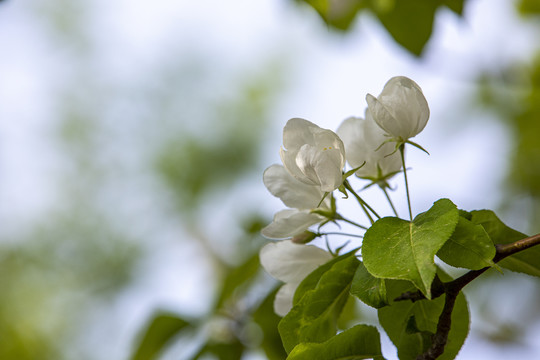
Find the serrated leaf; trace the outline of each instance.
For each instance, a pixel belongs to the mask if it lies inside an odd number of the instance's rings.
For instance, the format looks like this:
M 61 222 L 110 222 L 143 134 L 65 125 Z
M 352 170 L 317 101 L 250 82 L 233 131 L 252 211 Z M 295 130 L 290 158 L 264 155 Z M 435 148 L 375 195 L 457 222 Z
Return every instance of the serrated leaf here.
M 391 305 L 378 310 L 379 321 L 398 350 L 398 356 L 400 360 L 412 360 L 425 351 L 431 344 L 431 335 L 436 332 L 438 320 L 444 306 L 444 295 L 434 300 L 406 301 L 392 302 Z M 451 327 L 444 353 L 437 360 L 453 360 L 461 348 L 468 334 L 469 326 L 469 314 L 466 299 L 462 293 L 457 297 L 451 320 Z M 411 283 L 403 281 L 389 280 L 387 284 L 389 298 L 393 299 L 405 292 L 415 290 Z M 438 274 L 444 281 L 452 280 L 439 269 Z
M 493 242 L 483 227 L 472 222 L 460 216 L 458 223 L 454 232 L 450 238 L 437 253 L 437 256 L 446 263 L 453 266 L 475 270 L 494 265 L 493 258 L 496 252 Z
M 350 293 L 358 298 L 363 302 L 368 305 L 375 308 L 380 308 L 389 304 L 386 294 L 386 288 L 384 279 L 374 277 L 368 272 L 363 263 L 360 263 L 353 279 Z
M 307 359 L 314 360 L 332 360 L 371 359 L 380 360 L 384 359 L 381 353 L 380 337 L 376 327 L 365 325 L 358 325 L 331 338 L 323 343 L 302 343 L 297 345 L 290 354 L 287 360 L 303 360 Z
M 253 314 L 253 320 L 258 324 L 261 329 L 263 334 L 263 338 L 260 345 L 268 360 L 284 360 L 287 356 L 282 344 L 281 338 L 278 331 L 278 324 L 281 319 L 274 311 L 274 299 L 278 289 L 275 289 L 263 300 L 257 309 Z
M 153 318 L 147 326 L 136 350 L 131 358 L 133 360 L 148 360 L 156 358 L 163 349 L 169 340 L 186 328 L 190 327 L 190 323 L 174 314 L 162 313 L 153 317 Z
M 528 236 L 507 226 L 497 217 L 493 211 L 489 210 L 481 210 L 477 211 L 472 211 L 472 222 L 483 226 L 487 233 L 490 237 L 494 244 L 508 244 L 527 237 Z M 513 271 L 525 273 L 534 276 L 540 277 L 540 246 L 535 246 L 506 258 L 499 262 L 498 265 Z
M 434 262 L 434 257 L 437 252 L 451 236 L 458 222 L 459 214 L 455 205 L 449 199 L 440 199 L 426 212 L 418 215 L 412 222 L 393 217 L 388 217 L 380 219 L 365 232 L 362 248 L 362 255 L 365 267 L 373 276 L 381 278 L 410 280 L 429 300 L 431 297 L 431 284 L 437 271 Z
M 359 262 L 354 256 L 348 256 L 334 263 L 329 270 L 322 275 L 315 288 L 306 291 L 300 300 L 281 321 L 278 327 L 285 349 L 288 353 L 298 344 L 304 342 L 323 342 L 336 334 L 338 318 L 348 298 L 351 282 Z

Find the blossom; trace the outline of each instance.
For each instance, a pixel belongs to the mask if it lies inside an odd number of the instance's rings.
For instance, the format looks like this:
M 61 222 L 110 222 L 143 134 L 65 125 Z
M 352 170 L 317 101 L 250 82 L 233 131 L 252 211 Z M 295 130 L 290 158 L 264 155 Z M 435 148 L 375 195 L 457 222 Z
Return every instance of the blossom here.
M 306 120 L 298 118 L 293 118 L 288 121 L 283 130 L 283 144 L 285 148 L 281 148 L 280 153 L 282 161 L 285 167 L 294 178 L 306 184 L 319 186 L 322 191 L 326 192 L 330 192 L 338 188 L 342 183 L 342 170 L 345 164 L 345 151 L 343 143 L 339 137 L 332 131 L 327 129 L 323 129 L 312 123 Z
M 406 77 L 398 76 L 390 79 L 385 85 L 380 95 L 376 98 L 370 94 L 367 94 L 366 98 L 368 105 L 368 110 L 377 124 L 390 136 L 404 142 L 420 133 L 427 123 L 429 116 L 429 107 L 420 87 L 412 80 Z
M 260 251 L 260 259 L 262 267 L 273 277 L 286 283 L 279 289 L 274 301 L 274 310 L 279 316 L 284 316 L 289 312 L 293 305 L 293 299 L 295 291 L 304 278 L 321 265 L 332 259 L 332 255 L 328 252 L 315 246 L 296 244 L 288 240 L 266 244 Z
M 266 169 L 263 175 L 263 182 L 272 195 L 276 196 L 282 200 L 284 204 L 290 208 L 278 212 L 275 215 L 272 223 L 261 230 L 262 235 L 271 239 L 284 239 L 296 236 L 306 231 L 309 227 L 318 223 L 325 219 L 323 216 L 311 212 L 311 210 L 317 208 L 320 202 L 320 208 L 325 209 L 330 209 L 330 203 L 329 198 L 322 201 L 324 194 L 318 186 L 310 185 L 301 182 L 292 177 L 286 169 L 280 165 L 273 165 Z
M 384 134 L 383 130 L 375 123 L 369 111 L 366 110 L 365 119 L 354 117 L 350 117 L 344 120 L 337 130 L 338 134 L 344 143 L 346 149 L 347 161 L 352 168 L 363 166 L 354 173 L 359 177 L 370 179 L 375 181 L 384 179 L 390 175 L 398 172 L 401 168 L 401 161 L 399 153 L 394 151 L 394 145 L 384 142 L 388 139 Z

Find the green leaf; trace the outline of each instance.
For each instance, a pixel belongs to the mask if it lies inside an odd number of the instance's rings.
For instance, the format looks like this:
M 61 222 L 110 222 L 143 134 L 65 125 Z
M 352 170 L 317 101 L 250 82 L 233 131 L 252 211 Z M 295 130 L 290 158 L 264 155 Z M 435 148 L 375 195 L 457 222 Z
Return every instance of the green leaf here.
M 301 299 L 281 321 L 278 327 L 285 349 L 288 353 L 298 344 L 304 342 L 324 342 L 336 334 L 338 318 L 349 296 L 350 285 L 359 263 L 355 256 L 347 256 L 334 263 L 329 270 L 324 273 L 314 288 L 305 292 Z
M 320 16 L 325 22 L 325 23 L 333 28 L 340 30 L 348 30 L 353 22 L 358 12 L 363 6 L 362 1 L 354 0 L 300 0 L 301 2 L 305 2 L 315 9 Z
M 481 210 L 477 211 L 472 211 L 472 222 L 483 226 L 487 233 L 490 237 L 494 244 L 508 244 L 527 237 L 528 236 L 507 226 L 497 217 L 493 211 L 487 210 Z M 520 272 L 534 276 L 540 277 L 540 247 L 536 246 L 529 249 L 525 250 L 506 258 L 497 264 L 514 272 Z
M 134 360 L 148 360 L 156 358 L 170 339 L 186 328 L 190 327 L 190 323 L 174 314 L 163 313 L 155 316 L 148 325 L 136 350 L 131 359 Z
M 362 325 L 358 325 L 337 335 L 322 343 L 302 343 L 297 345 L 290 354 L 287 360 L 334 360 L 369 359 L 382 360 L 380 340 L 379 334 L 376 328 L 372 326 Z
M 389 304 L 386 292 L 385 280 L 383 279 L 374 277 L 368 272 L 363 263 L 360 263 L 353 279 L 350 293 L 355 296 L 368 305 L 375 308 L 380 308 Z
M 210 354 L 214 355 L 216 359 L 223 360 L 241 360 L 245 349 L 245 346 L 239 341 L 236 339 L 231 342 L 223 343 L 208 343 L 203 346 L 200 350 L 198 354 L 193 357 L 192 360 L 196 360 L 200 359 L 203 355 Z
M 434 257 L 437 252 L 451 236 L 458 222 L 459 214 L 455 205 L 449 199 L 440 199 L 426 212 L 418 215 L 412 222 L 393 217 L 388 217 L 380 219 L 371 226 L 365 233 L 362 248 L 362 255 L 365 267 L 373 276 L 381 278 L 410 280 L 429 300 L 431 296 L 431 284 L 437 271 L 434 262 Z
M 416 56 L 420 56 L 431 35 L 435 13 L 440 3 L 439 1 L 427 0 L 392 0 L 387 1 L 379 1 L 374 3 L 373 10 L 375 14 L 393 38 L 394 40 Z
M 495 255 L 496 250 L 491 239 L 482 226 L 474 223 L 460 216 L 458 223 L 454 232 L 450 238 L 437 253 L 438 257 L 449 265 L 475 270 L 494 265 L 492 260 Z
M 540 2 L 537 0 L 521 0 L 518 5 L 519 12 L 524 15 L 536 15 L 540 14 Z
M 278 330 L 278 325 L 281 318 L 274 313 L 273 306 L 275 295 L 279 289 L 276 289 L 269 294 L 262 302 L 254 313 L 253 315 L 253 319 L 260 327 L 263 333 L 263 338 L 260 345 L 269 360 L 283 360 L 288 356 L 284 349 Z
M 222 286 L 220 294 L 216 302 L 215 309 L 220 308 L 226 300 L 230 298 L 233 294 L 241 285 L 248 284 L 255 279 L 255 276 L 258 272 L 260 268 L 259 254 L 255 253 L 238 266 L 229 268 L 225 277 L 222 282 Z
M 315 289 L 321 278 L 323 274 L 330 270 L 336 263 L 341 261 L 346 258 L 354 255 L 355 251 L 350 252 L 337 257 L 326 263 L 320 266 L 308 275 L 300 284 L 297 288 L 294 295 L 293 301 L 293 305 L 298 304 L 302 297 L 309 291 Z
M 443 0 L 445 6 L 446 6 L 454 12 L 459 15 L 463 15 L 464 1 L 465 0 Z
M 378 315 L 380 323 L 398 350 L 398 356 L 400 360 L 414 359 L 431 345 L 431 335 L 436 332 L 438 320 L 444 306 L 444 295 L 434 300 L 406 301 L 393 302 L 391 305 L 378 310 Z M 451 320 L 451 327 L 444 353 L 437 360 L 453 360 L 461 348 L 467 336 L 469 328 L 469 316 L 466 299 L 461 292 L 456 301 Z M 392 300 L 404 292 L 414 290 L 411 283 L 403 281 L 389 280 L 387 284 L 389 296 Z M 449 276 L 439 270 L 438 275 L 445 281 L 450 280 Z

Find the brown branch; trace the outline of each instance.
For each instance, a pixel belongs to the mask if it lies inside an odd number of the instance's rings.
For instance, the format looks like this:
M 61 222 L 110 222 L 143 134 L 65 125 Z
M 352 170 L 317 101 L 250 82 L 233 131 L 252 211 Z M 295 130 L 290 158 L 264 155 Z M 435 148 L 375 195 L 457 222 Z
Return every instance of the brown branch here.
M 447 283 L 442 283 L 438 277 L 434 279 L 431 290 L 432 300 L 446 293 L 445 304 L 442 313 L 440 315 L 436 333 L 432 336 L 432 345 L 426 352 L 418 356 L 416 360 L 434 360 L 441 355 L 444 351 L 451 325 L 451 315 L 459 292 L 469 283 L 492 267 L 486 267 L 482 269 L 470 271 L 458 278 Z M 492 262 L 496 263 L 507 257 L 540 244 L 540 234 L 539 234 L 507 244 L 495 244 L 496 252 Z M 404 293 L 394 300 L 397 301 L 408 300 L 415 301 L 425 299 L 423 293 L 418 291 Z
M 446 293 L 445 303 L 438 322 L 436 333 L 432 337 L 432 345 L 426 352 L 418 356 L 415 360 L 434 360 L 438 357 L 443 354 L 445 346 L 446 345 L 451 326 L 451 317 L 457 296 L 459 295 L 459 291 L 450 291 Z

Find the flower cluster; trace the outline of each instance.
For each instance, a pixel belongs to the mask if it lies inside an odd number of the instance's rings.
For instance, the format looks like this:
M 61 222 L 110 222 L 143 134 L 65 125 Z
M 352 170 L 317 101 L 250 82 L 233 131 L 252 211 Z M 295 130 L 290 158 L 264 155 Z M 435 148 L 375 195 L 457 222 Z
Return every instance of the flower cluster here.
M 260 252 L 261 263 L 268 273 L 285 283 L 276 296 L 275 311 L 282 316 L 290 310 L 295 289 L 310 272 L 333 257 L 331 253 L 314 246 L 304 244 L 322 234 L 307 231 L 313 226 L 319 224 L 319 228 L 329 222 L 343 220 L 355 224 L 337 213 L 332 192 L 337 189 L 344 193 L 352 192 L 361 203 L 363 209 L 371 220 L 366 204 L 351 187 L 347 178 L 354 173 L 357 177 L 368 180 L 386 190 L 390 178 L 401 171 L 403 164 L 402 150 L 405 143 L 416 145 L 409 140 L 423 130 L 429 117 L 428 104 L 419 86 L 409 78 L 399 76 L 389 80 L 378 97 L 366 95 L 367 107 L 364 118 L 352 117 L 345 119 L 335 132 L 320 127 L 307 120 L 295 118 L 289 120 L 283 129 L 283 144 L 280 154 L 283 165 L 273 165 L 266 169 L 263 176 L 264 183 L 271 194 L 279 198 L 288 208 L 275 214 L 273 221 L 261 231 L 264 237 L 283 241 L 266 245 Z M 350 166 L 352 171 L 344 172 L 346 161 Z

